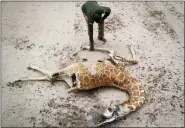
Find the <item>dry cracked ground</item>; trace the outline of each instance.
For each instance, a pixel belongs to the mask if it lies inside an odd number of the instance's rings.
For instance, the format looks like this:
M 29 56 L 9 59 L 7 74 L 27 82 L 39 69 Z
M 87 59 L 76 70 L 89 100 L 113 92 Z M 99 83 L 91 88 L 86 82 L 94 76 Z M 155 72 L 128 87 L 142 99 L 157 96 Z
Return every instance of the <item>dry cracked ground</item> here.
M 27 126 L 32 127 L 65 127 L 69 126 L 84 127 L 93 126 L 97 123 L 97 119 L 103 110 L 109 105 L 110 101 L 120 102 L 128 98 L 126 94 L 118 89 L 108 88 L 102 88 L 84 92 L 72 93 L 67 93 L 68 86 L 64 82 L 52 84 L 48 82 L 25 82 L 12 86 L 8 83 L 20 78 L 31 77 L 37 77 L 41 74 L 27 70 L 26 66 L 35 65 L 53 72 L 75 62 L 79 62 L 91 64 L 107 56 L 103 53 L 83 51 L 78 52 L 78 54 L 73 54 L 80 49 L 80 47 L 88 44 L 87 26 L 81 11 L 82 2 L 2 2 L 2 87 L 2 126 L 7 127 L 23 127 Z M 109 6 L 112 11 L 110 16 L 106 19 L 105 28 L 105 34 L 108 41 L 104 44 L 97 40 L 97 24 L 95 24 L 95 41 L 96 47 L 106 47 L 113 48 L 120 56 L 130 56 L 129 52 L 126 46 L 130 44 L 134 47 L 139 61 L 138 65 L 130 66 L 126 68 L 128 72 L 139 80 L 144 86 L 147 94 L 145 105 L 137 111 L 129 115 L 125 118 L 104 126 L 125 127 L 168 127 L 173 126 L 180 127 L 184 127 L 184 44 L 184 6 L 183 2 L 100 2 L 100 5 Z

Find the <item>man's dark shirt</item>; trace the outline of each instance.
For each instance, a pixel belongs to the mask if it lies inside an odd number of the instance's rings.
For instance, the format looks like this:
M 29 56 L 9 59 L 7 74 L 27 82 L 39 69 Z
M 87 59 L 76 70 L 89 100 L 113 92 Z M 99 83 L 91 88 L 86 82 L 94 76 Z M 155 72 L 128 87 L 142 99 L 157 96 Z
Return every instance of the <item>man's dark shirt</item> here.
M 104 12 L 105 14 L 103 18 L 103 20 L 107 18 L 107 17 L 110 13 L 111 11 L 109 7 L 105 7 L 98 5 L 99 4 L 95 1 L 89 1 L 85 2 L 82 6 L 82 11 L 88 18 L 88 24 L 92 24 L 91 25 L 93 24 L 95 20 L 93 18 L 93 14 L 97 14 L 102 15 Z

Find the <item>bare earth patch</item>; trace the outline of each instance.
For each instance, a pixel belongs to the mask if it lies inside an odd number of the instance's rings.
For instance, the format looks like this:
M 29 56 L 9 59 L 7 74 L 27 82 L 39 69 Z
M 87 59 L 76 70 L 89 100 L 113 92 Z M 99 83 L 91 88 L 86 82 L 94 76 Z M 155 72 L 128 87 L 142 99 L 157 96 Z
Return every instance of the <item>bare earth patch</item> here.
M 99 59 L 103 59 L 106 55 L 96 52 L 83 51 L 77 52 L 81 46 L 89 44 L 86 22 L 81 11 L 82 2 L 2 2 L 2 104 L 2 127 L 91 127 L 96 125 L 103 110 L 108 106 L 111 101 L 123 102 L 127 97 L 124 92 L 110 88 L 105 88 L 68 94 L 67 92 L 68 88 L 65 82 L 57 82 L 52 84 L 49 82 L 21 82 L 13 84 L 9 83 L 17 79 L 28 77 L 40 77 L 39 73 L 29 71 L 25 68 L 30 65 L 35 65 L 49 70 L 49 71 L 61 69 L 72 63 L 81 62 L 88 65 L 94 63 Z M 100 4 L 111 8 L 111 13 L 105 22 L 105 36 L 108 41 L 104 44 L 96 39 L 97 35 L 97 23 L 94 27 L 94 31 L 95 46 L 112 48 L 122 56 L 126 57 L 130 55 L 125 48 L 127 44 L 132 45 L 136 52 L 139 63 L 136 65 L 127 67 L 126 70 L 143 84 L 146 91 L 146 102 L 142 108 L 120 120 L 105 126 L 106 127 L 180 127 L 184 127 L 184 29 L 184 6 L 183 2 L 100 2 Z

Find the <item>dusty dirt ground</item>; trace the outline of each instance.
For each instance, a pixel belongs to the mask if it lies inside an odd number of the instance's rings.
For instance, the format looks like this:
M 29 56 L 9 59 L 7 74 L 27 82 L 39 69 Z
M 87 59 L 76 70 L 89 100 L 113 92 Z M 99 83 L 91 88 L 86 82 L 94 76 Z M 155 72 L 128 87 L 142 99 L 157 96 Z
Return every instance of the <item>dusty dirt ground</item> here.
M 88 45 L 88 39 L 86 25 L 81 9 L 82 2 L 2 2 L 2 59 L 3 63 L 2 68 L 3 73 L 2 90 L 2 126 L 11 127 L 22 127 L 29 126 L 42 127 L 54 126 L 59 127 L 74 126 L 78 127 L 83 126 L 94 126 L 99 115 L 109 104 L 111 100 L 121 102 L 127 98 L 126 94 L 117 89 L 107 88 L 97 89 L 85 92 L 71 93 L 67 93 L 68 88 L 65 83 L 55 83 L 52 85 L 48 82 L 27 82 L 21 83 L 16 86 L 11 86 L 7 83 L 20 78 L 40 76 L 37 72 L 28 71 L 26 67 L 30 65 L 35 65 L 48 70 L 53 71 L 64 67 L 74 62 L 83 62 L 84 58 L 87 59 L 86 64 L 90 64 L 107 56 L 103 53 L 82 51 L 76 55 L 72 55 L 82 47 L 80 46 Z M 111 15 L 106 19 L 105 28 L 105 35 L 108 41 L 104 44 L 97 40 L 97 24 L 95 24 L 95 34 L 94 36 L 96 47 L 105 47 L 114 48 L 117 53 L 122 56 L 129 56 L 129 52 L 126 46 L 128 44 L 133 45 L 139 60 L 139 64 L 125 68 L 144 85 L 147 95 L 146 103 L 142 108 L 122 119 L 106 126 L 135 127 L 146 127 L 159 126 L 164 127 L 177 126 L 184 127 L 184 45 L 184 6 L 183 2 L 105 2 L 99 3 L 102 5 L 109 6 L 112 11 Z

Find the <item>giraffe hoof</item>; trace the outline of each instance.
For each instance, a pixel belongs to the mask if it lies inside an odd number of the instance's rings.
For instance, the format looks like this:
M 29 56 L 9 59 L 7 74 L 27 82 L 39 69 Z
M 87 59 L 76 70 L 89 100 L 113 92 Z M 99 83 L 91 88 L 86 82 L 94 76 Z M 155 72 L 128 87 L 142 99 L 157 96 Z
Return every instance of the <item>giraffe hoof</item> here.
M 69 89 L 67 92 L 70 93 L 73 91 Z
M 15 82 L 20 82 L 22 80 L 19 79 Z
M 76 87 L 74 88 L 67 89 L 69 90 L 66 92 L 70 93 L 73 92 L 77 92 L 77 88 Z
M 53 74 L 52 73 L 52 78 L 53 80 L 55 76 L 56 77 L 60 75 L 58 72 Z

